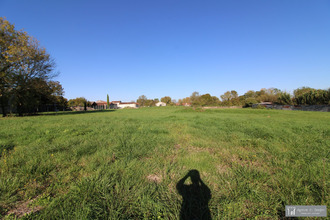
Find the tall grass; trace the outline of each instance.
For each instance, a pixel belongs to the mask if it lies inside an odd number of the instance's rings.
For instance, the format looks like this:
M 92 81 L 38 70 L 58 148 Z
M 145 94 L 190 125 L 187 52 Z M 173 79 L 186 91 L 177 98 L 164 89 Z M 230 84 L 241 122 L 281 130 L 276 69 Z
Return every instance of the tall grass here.
M 179 219 L 183 199 L 176 189 L 177 184 L 189 171 L 194 169 L 199 171 L 201 179 L 210 190 L 212 197 L 208 205 L 212 218 L 283 218 L 285 205 L 329 205 L 329 174 L 330 118 L 328 113 L 267 110 L 235 109 L 213 109 L 202 111 L 179 107 L 128 109 L 80 114 L 64 114 L 17 118 L 0 119 L 0 217 L 12 218 L 16 216 L 25 218 L 56 219 Z M 24 213 L 19 213 L 17 209 L 24 209 Z M 186 184 L 192 181 L 188 177 Z

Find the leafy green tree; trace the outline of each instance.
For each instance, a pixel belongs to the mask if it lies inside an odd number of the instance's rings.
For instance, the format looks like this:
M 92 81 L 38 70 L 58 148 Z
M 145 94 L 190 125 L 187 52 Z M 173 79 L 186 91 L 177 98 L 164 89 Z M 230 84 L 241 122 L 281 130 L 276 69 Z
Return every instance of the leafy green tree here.
M 200 105 L 200 101 L 199 100 L 200 96 L 199 92 L 196 91 L 192 93 L 190 97 L 190 101 L 193 106 L 198 106 Z
M 149 99 L 147 99 L 144 104 L 144 106 L 146 106 L 150 107 L 155 106 L 156 103 L 155 100 Z
M 260 97 L 266 94 L 266 90 L 267 89 L 263 88 L 259 91 L 256 91 L 256 97 Z
M 68 105 L 71 107 L 76 107 L 80 106 L 81 107 L 85 106 L 85 102 L 87 106 L 90 106 L 90 103 L 86 98 L 82 97 L 77 97 L 79 98 L 71 99 L 68 101 Z
M 57 98 L 57 103 L 58 103 L 60 108 L 62 108 L 63 112 L 68 106 L 68 100 L 62 96 L 61 96 Z
M 109 96 L 107 93 L 107 109 L 110 109 Z
M 172 101 L 171 97 L 167 96 L 161 98 L 161 102 L 163 102 L 167 104 L 168 105 L 172 105 Z
M 261 90 L 256 92 L 257 97 L 255 98 L 260 102 L 275 102 L 279 99 L 278 98 L 281 93 L 282 92 L 278 89 L 274 88 L 271 88 L 267 89 L 261 89 Z
M 34 95 L 39 95 L 39 97 L 35 97 L 36 100 L 38 100 L 38 108 L 42 109 L 44 104 L 45 105 L 55 105 L 55 108 L 65 110 L 67 107 L 67 99 L 64 98 L 64 90 L 60 82 L 56 81 L 49 81 L 47 82 L 40 79 L 39 78 L 39 82 L 35 85 L 29 87 L 35 89 Z
M 292 105 L 293 103 L 292 98 L 290 94 L 286 92 L 283 92 L 279 94 L 278 98 L 277 103 L 283 105 Z
M 239 101 L 239 105 L 241 106 L 245 106 L 245 97 L 246 96 L 242 95 L 237 98 Z
M 14 43 L 18 36 L 18 32 L 15 29 L 14 25 L 10 24 L 8 21 L 1 17 L 0 18 L 0 103 L 2 110 L 3 116 L 6 116 L 7 112 L 7 107 L 9 99 L 12 93 L 12 79 L 13 75 L 12 71 L 13 69 L 13 65 L 8 58 L 8 55 L 7 55 L 11 45 L 15 45 Z
M 51 103 L 57 104 L 56 105 L 57 107 L 63 110 L 64 110 L 68 107 L 67 102 L 68 104 L 68 100 L 62 96 L 64 96 L 64 90 L 60 82 L 56 81 L 49 81 L 48 84 L 50 88 L 51 94 L 49 99 Z
M 20 116 L 27 112 L 36 110 L 36 105 L 39 101 L 33 93 L 39 87 L 32 87 L 37 85 L 37 81 L 41 80 L 47 82 L 56 75 L 54 71 L 55 65 L 49 54 L 47 54 L 45 49 L 40 46 L 37 40 L 30 36 L 25 31 L 16 31 L 14 25 L 9 23 L 6 19 L 0 17 L 0 79 L 0 101 L 4 117 L 6 114 L 6 108 L 9 98 L 12 96 L 18 112 Z M 44 90 L 38 90 L 39 94 Z
M 237 98 L 230 99 L 232 100 L 230 101 L 232 106 L 242 106 L 243 104 L 243 102 L 242 104 L 240 100 L 237 96 Z
M 308 93 L 313 90 L 315 89 L 308 87 L 302 87 L 300 88 L 296 88 L 298 89 L 294 90 L 293 95 L 294 93 L 294 97 L 298 97 L 306 93 Z
M 140 95 L 136 102 L 139 103 L 140 106 L 146 106 L 145 103 L 146 105 L 147 97 L 145 95 L 141 95 L 141 97 Z
M 212 96 L 209 94 L 203 94 L 205 95 L 201 95 L 199 98 L 199 102 L 201 106 L 210 106 L 214 104 L 214 100 Z
M 251 105 L 251 100 L 255 100 L 253 102 L 257 101 L 257 103 L 262 102 L 277 102 L 278 100 L 278 98 L 281 93 L 281 92 L 279 89 L 275 88 L 271 88 L 267 89 L 263 88 L 259 91 L 255 91 L 251 90 L 248 91 L 244 94 L 245 100 L 243 101 L 242 97 L 239 98 L 240 102 L 244 107 L 245 103 L 247 106 Z
M 141 97 L 140 95 L 136 102 L 139 103 L 140 106 L 149 106 L 147 107 L 155 106 L 156 103 L 160 101 L 157 98 L 153 100 L 154 99 L 148 99 L 145 95 L 141 95 Z
M 223 101 L 229 101 L 233 99 L 238 98 L 238 93 L 234 90 L 230 90 L 232 91 L 228 91 L 224 93 L 224 94 L 220 96 Z
M 240 100 L 239 102 L 238 94 L 235 90 L 231 90 L 226 92 L 222 95 L 220 97 L 222 100 L 222 105 L 229 106 L 236 105 L 240 105 Z
M 231 99 L 233 99 L 238 98 L 238 94 L 237 91 L 233 90 L 232 89 L 230 93 L 231 95 Z
M 245 101 L 245 103 L 244 107 L 252 107 L 253 104 L 257 104 L 258 102 L 255 98 L 251 97 L 252 98 L 247 98 Z
M 255 98 L 257 96 L 255 91 L 251 90 L 247 91 L 244 95 L 244 96 L 246 99 L 249 98 Z
M 230 91 L 225 92 L 222 96 L 221 94 L 220 98 L 223 100 L 221 101 L 230 101 L 232 97 Z
M 181 106 L 183 103 L 191 103 L 191 101 L 190 97 L 185 97 L 187 98 L 179 99 L 178 102 Z
M 303 87 L 295 90 L 294 91 L 294 100 L 296 104 L 301 105 L 325 105 L 329 104 L 330 99 L 329 98 L 329 90 L 318 90 L 311 88 L 307 87 Z

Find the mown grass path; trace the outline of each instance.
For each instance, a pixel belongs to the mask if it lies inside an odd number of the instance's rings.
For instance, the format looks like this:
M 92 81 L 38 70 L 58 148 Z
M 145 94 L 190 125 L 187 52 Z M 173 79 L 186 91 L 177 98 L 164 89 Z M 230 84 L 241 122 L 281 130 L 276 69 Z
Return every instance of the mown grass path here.
M 240 109 L 217 109 L 203 110 L 179 107 L 129 109 L 91 113 L 47 115 L 19 118 L 19 117 L 0 119 L 0 217 L 12 218 L 16 216 L 25 218 L 56 219 L 177 219 L 191 208 L 200 209 L 197 215 L 206 216 L 207 208 L 213 219 L 258 218 L 280 218 L 284 216 L 284 205 L 329 205 L 329 176 L 330 114 L 322 112 L 310 112 Z M 198 202 L 191 200 L 182 205 L 183 199 L 178 190 L 178 183 L 190 172 L 199 178 L 210 192 L 209 196 L 197 187 L 187 192 L 197 195 L 197 200 L 206 197 L 208 204 L 203 208 L 198 206 Z M 185 186 L 193 185 L 194 176 L 184 179 Z

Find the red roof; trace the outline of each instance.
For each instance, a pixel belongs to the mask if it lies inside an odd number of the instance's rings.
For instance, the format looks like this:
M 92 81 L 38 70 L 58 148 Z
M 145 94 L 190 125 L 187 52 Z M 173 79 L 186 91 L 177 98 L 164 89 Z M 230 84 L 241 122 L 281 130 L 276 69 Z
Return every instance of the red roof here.
M 108 104 L 106 102 L 94 102 L 98 105 Z

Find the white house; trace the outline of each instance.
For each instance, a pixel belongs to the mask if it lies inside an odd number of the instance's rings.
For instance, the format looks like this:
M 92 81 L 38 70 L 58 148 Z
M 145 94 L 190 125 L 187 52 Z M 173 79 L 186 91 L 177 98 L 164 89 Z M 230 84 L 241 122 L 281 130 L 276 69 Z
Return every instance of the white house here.
M 117 101 L 113 101 L 109 103 L 110 105 L 110 109 L 115 109 L 130 108 L 138 108 L 139 106 L 139 104 L 134 102 L 125 102 Z M 99 101 L 93 102 L 92 107 L 95 109 L 99 109 L 97 110 L 103 109 L 107 109 L 107 102 L 101 100 L 97 100 Z
M 159 102 L 154 105 L 158 106 L 166 106 L 166 103 L 162 102 Z
M 117 106 L 119 109 L 124 108 L 138 108 L 139 106 L 139 104 L 135 102 L 119 102 L 117 105 Z

